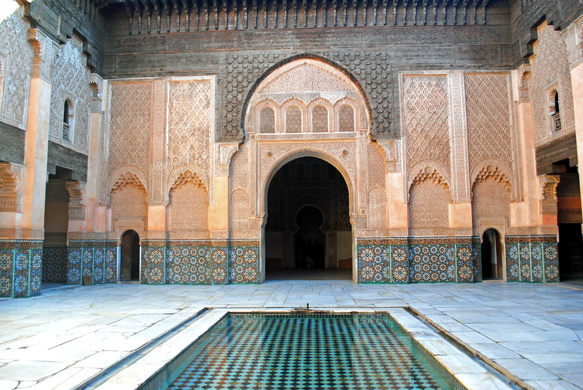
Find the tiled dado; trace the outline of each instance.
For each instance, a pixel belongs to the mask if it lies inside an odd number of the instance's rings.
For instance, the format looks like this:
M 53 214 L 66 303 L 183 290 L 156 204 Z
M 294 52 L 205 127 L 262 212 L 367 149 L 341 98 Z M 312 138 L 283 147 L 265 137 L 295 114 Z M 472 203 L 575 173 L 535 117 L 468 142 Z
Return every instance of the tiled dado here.
M 261 271 L 258 241 L 142 241 L 142 283 L 151 284 L 216 284 L 239 283 L 259 283 L 261 279 Z
M 117 279 L 117 244 L 113 241 L 69 241 L 66 280 L 68 284 L 92 284 L 115 283 Z
M 505 240 L 506 250 L 507 281 L 533 282 L 559 282 L 559 266 L 557 236 L 507 236 Z
M 479 242 L 470 237 L 449 237 L 447 238 L 370 238 L 357 240 L 358 272 L 358 282 L 363 283 L 415 283 L 448 282 L 474 282 L 479 274 L 476 265 L 479 261 Z
M 42 241 L 22 240 L 4 240 L 0 242 L 0 297 L 25 297 L 39 295 L 40 291 L 42 276 Z
M 43 246 L 42 275 L 42 282 L 50 282 L 65 283 L 67 280 L 67 257 L 68 250 L 67 246 Z

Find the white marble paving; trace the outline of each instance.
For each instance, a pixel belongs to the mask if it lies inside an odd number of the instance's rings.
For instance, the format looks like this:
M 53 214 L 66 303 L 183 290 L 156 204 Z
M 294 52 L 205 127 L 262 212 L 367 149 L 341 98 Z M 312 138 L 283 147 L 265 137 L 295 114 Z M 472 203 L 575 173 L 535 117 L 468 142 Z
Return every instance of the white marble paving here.
M 510 373 L 534 388 L 547 389 L 562 389 L 583 388 L 583 291 L 557 285 L 502 283 L 462 284 L 365 285 L 354 284 L 349 281 L 296 281 L 270 281 L 261 285 L 193 286 L 151 286 L 128 284 L 56 288 L 44 291 L 41 296 L 23 299 L 0 299 L 0 389 L 25 388 L 71 388 L 167 331 L 204 307 L 227 308 L 286 308 L 309 305 L 313 309 L 387 308 L 409 306 L 480 354 L 494 361 Z M 498 386 L 480 373 L 464 373 L 470 388 L 494 388 Z M 437 353 L 442 353 L 452 346 L 419 329 L 420 335 L 426 337 L 426 344 Z

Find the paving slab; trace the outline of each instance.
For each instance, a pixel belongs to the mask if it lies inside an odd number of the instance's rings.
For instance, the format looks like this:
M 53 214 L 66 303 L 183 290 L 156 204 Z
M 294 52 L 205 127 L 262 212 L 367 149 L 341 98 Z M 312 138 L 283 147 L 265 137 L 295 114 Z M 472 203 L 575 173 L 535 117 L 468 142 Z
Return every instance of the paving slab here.
M 274 310 L 299 307 L 323 308 L 348 311 L 355 307 L 382 308 L 409 306 L 470 347 L 499 365 L 534 388 L 546 389 L 583 388 L 583 289 L 565 288 L 560 284 L 481 283 L 477 284 L 358 285 L 346 280 L 293 281 L 277 280 L 258 285 L 194 286 L 182 285 L 152 286 L 134 284 L 120 284 L 44 289 L 41 296 L 23 299 L 0 299 L 0 389 L 21 388 L 35 386 L 72 386 L 90 374 L 103 369 L 178 324 L 204 307 L 269 309 Z M 445 341 L 419 329 L 413 328 L 426 340 L 427 348 L 437 354 L 446 355 L 453 347 Z M 482 383 L 479 373 L 468 373 L 468 381 L 478 388 L 497 384 Z

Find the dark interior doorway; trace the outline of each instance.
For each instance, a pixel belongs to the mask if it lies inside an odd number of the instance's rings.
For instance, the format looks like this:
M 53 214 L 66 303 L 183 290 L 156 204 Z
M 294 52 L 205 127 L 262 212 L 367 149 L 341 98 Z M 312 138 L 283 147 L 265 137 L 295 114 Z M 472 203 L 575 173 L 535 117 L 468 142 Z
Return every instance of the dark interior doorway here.
M 496 229 L 489 229 L 484 232 L 482 237 L 481 252 L 482 280 L 496 280 L 503 279 L 503 271 L 502 244 L 500 235 Z
M 121 251 L 121 264 L 120 281 L 139 281 L 139 255 L 140 249 L 139 236 L 134 230 L 128 230 L 122 234 Z
M 577 166 L 571 166 L 568 160 L 563 160 L 553 164 L 553 173 L 560 175 L 560 181 L 557 188 L 557 219 L 559 231 L 559 275 L 561 281 L 570 281 L 578 279 L 583 279 L 583 243 L 581 231 L 582 218 L 581 207 L 581 200 L 579 180 L 579 176 Z
M 352 236 L 349 213 L 348 196 L 348 188 L 342 175 L 334 166 L 318 158 L 304 157 L 289 162 L 277 171 L 269 186 L 267 204 L 268 217 L 265 229 L 266 269 L 266 279 L 352 279 Z
M 68 227 L 69 221 L 69 194 L 67 188 L 67 183 L 71 181 L 72 172 L 70 170 L 57 166 L 54 173 L 49 173 L 46 186 L 45 203 L 44 230 L 42 270 L 42 289 L 49 288 L 57 284 L 63 284 L 67 282 Z
M 299 211 L 297 218 L 298 231 L 295 237 L 295 259 L 296 269 L 304 269 L 308 270 L 315 269 L 325 269 L 325 236 L 321 229 L 323 220 L 323 216 L 320 210 L 313 206 L 306 206 Z

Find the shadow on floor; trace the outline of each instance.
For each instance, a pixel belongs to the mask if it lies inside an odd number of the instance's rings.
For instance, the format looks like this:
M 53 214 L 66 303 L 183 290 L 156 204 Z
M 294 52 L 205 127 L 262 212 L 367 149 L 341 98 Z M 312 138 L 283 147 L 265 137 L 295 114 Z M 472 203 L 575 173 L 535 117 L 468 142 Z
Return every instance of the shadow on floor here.
M 266 281 L 285 280 L 352 280 L 352 269 L 316 269 L 314 270 L 272 270 L 267 272 L 266 277 Z

